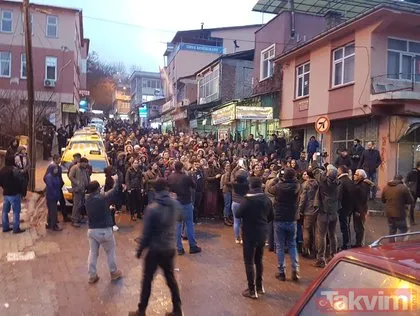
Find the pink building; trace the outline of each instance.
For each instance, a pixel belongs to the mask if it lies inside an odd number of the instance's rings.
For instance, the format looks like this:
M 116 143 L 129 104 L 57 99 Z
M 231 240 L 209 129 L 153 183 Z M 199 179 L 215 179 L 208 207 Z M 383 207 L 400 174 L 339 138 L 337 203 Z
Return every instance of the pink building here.
M 40 121 L 45 118 L 55 125 L 65 124 L 76 117 L 80 99 L 79 90 L 86 89 L 87 57 L 89 49 L 89 40 L 84 38 L 82 10 L 34 4 L 30 6 L 33 53 L 35 97 L 36 103 L 36 118 Z M 27 97 L 26 62 L 23 15 L 22 3 L 10 1 L 2 1 L 0 5 L 0 96 L 3 106 L 14 108 L 14 104 L 18 104 L 16 111 L 22 111 L 20 115 L 15 115 L 11 117 L 13 123 L 26 130 L 26 106 L 23 106 Z M 5 117 L 0 117 L 0 121 L 4 123 Z
M 309 136 L 316 135 L 314 122 L 321 116 L 327 116 L 331 121 L 331 129 L 324 138 L 323 146 L 329 155 L 328 161 L 334 162 L 339 149 L 350 148 L 355 138 L 361 139 L 364 146 L 369 141 L 375 142 L 383 161 L 379 169 L 379 190 L 397 173 L 405 176 L 420 158 L 420 133 L 418 129 L 420 125 L 420 34 L 418 30 L 420 23 L 420 6 L 383 4 L 319 35 L 307 42 L 278 56 L 275 61 L 275 66 L 282 69 L 283 80 L 280 107 L 280 126 L 304 137 L 306 146 Z

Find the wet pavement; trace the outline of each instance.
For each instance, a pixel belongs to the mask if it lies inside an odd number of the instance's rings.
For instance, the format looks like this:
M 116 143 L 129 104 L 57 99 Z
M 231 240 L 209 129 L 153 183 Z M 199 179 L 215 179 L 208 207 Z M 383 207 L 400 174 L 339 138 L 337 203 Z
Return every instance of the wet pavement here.
M 126 214 L 118 218 L 121 229 L 116 233 L 118 266 L 124 272 L 124 279 L 111 284 L 104 254 L 101 250 L 98 267 L 98 273 L 101 278 L 96 285 L 87 284 L 87 268 L 88 244 L 86 227 L 76 229 L 66 223 L 62 224 L 64 232 L 49 232 L 24 251 L 35 251 L 35 259 L 30 261 L 6 262 L 4 256 L 0 261 L 0 315 L 127 315 L 128 311 L 135 310 L 138 303 L 143 262 L 134 258 L 135 240 L 142 228 L 142 222 L 130 222 Z M 256 301 L 244 298 L 240 295 L 247 285 L 242 257 L 241 245 L 234 244 L 232 229 L 217 222 L 207 222 L 196 226 L 197 239 L 203 250 L 202 254 L 189 255 L 176 258 L 176 276 L 179 283 L 185 315 L 283 315 L 289 310 L 314 278 L 320 273 L 320 269 L 313 267 L 313 260 L 301 259 L 301 280 L 298 284 L 291 281 L 281 282 L 274 278 L 276 270 L 276 254 L 266 252 L 264 258 L 264 283 L 267 294 Z M 162 274 L 158 272 L 155 279 L 147 315 L 162 315 L 171 310 L 170 294 Z M 367 241 L 372 241 L 386 232 L 386 223 L 384 217 L 368 217 Z

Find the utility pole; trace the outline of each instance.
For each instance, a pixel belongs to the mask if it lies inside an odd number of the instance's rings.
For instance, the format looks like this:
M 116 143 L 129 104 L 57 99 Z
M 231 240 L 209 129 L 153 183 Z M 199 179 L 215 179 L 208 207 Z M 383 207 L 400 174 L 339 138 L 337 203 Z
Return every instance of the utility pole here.
M 23 11 L 25 26 L 24 24 L 25 34 L 26 62 L 27 76 L 27 90 L 28 112 L 28 128 L 29 144 L 30 162 L 29 185 L 29 190 L 34 192 L 35 188 L 35 181 L 36 159 L 36 140 L 34 118 L 34 81 L 32 53 L 32 35 L 30 13 L 30 7 L 29 0 L 23 0 Z

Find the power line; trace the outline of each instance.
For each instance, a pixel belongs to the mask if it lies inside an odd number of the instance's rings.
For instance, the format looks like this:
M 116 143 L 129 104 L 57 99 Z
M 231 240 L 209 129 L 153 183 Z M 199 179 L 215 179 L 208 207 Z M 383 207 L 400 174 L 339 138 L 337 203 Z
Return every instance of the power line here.
M 131 23 L 113 20 L 102 18 L 88 16 L 84 16 L 84 18 L 103 22 L 107 23 L 120 25 L 125 26 L 147 30 L 165 33 L 169 33 L 173 34 L 179 32 L 173 30 L 163 29 L 148 27 L 142 25 Z M 272 44 L 287 45 L 291 43 L 287 42 L 280 42 L 258 41 L 246 39 L 234 38 L 228 38 L 224 37 L 221 39 L 226 40 L 230 40 L 234 41 L 234 40 L 242 42 L 249 42 L 263 44 Z M 162 43 L 162 41 L 157 41 L 156 39 L 156 42 Z M 208 40 L 211 41 L 213 40 Z

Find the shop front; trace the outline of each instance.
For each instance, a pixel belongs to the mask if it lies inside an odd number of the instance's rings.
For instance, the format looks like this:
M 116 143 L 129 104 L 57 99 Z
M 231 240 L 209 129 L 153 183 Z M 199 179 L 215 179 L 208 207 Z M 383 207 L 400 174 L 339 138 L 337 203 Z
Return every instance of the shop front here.
M 69 124 L 71 122 L 76 122 L 78 109 L 76 105 L 73 103 L 62 103 L 62 122 L 63 126 L 65 126 Z
M 237 130 L 240 134 L 242 138 L 246 138 L 249 134 L 253 134 L 255 138 L 259 135 L 268 136 L 268 127 L 267 122 L 274 120 L 273 119 L 273 108 L 271 107 L 245 106 L 239 105 L 236 108 L 236 119 L 239 125 Z
M 162 122 L 161 129 L 162 133 L 165 134 L 170 133 L 168 132 L 173 132 L 174 124 L 171 111 L 168 113 L 167 113 L 161 117 Z
M 173 112 L 172 117 L 174 124 L 176 130 L 179 131 L 187 132 L 189 130 L 189 126 L 187 109 L 182 110 L 178 109 L 177 110 Z

